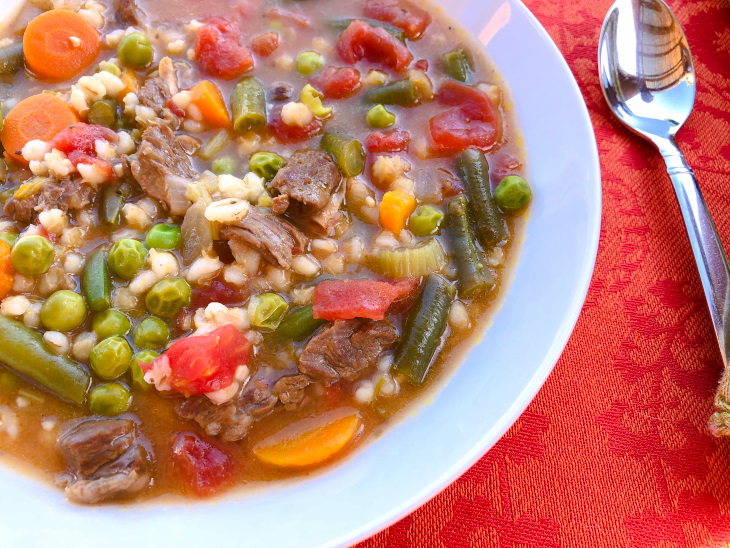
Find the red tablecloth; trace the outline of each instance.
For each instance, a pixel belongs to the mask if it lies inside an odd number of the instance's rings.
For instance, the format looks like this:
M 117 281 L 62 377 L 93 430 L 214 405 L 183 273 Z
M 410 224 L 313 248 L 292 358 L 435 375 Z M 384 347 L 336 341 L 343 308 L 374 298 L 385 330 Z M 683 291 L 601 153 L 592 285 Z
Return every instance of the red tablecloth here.
M 722 365 L 689 243 L 663 161 L 651 145 L 623 129 L 607 109 L 597 78 L 597 46 L 600 27 L 612 0 L 525 0 L 528 7 L 543 24 L 568 61 L 590 110 L 600 151 L 603 186 L 603 220 L 596 269 L 582 315 L 560 361 L 540 393 L 505 437 L 458 481 L 419 510 L 362 545 L 368 548 L 417 547 L 690 547 L 730 545 L 730 440 L 718 441 L 708 435 L 707 423 Z M 692 48 L 698 79 L 695 110 L 677 138 L 698 179 L 725 246 L 730 251 L 730 3 L 725 0 L 668 0 L 682 23 Z

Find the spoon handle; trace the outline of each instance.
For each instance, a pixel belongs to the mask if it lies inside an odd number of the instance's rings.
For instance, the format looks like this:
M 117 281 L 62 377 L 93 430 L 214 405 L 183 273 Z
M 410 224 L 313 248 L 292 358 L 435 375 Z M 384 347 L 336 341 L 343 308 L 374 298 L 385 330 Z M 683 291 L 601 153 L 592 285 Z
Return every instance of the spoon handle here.
M 668 172 L 672 180 L 686 226 L 721 352 L 724 364 L 727 367 L 730 353 L 730 297 L 728 293 L 730 286 L 730 270 L 727 259 L 715 227 L 692 170 L 688 165 L 673 136 L 656 144 L 665 160 Z

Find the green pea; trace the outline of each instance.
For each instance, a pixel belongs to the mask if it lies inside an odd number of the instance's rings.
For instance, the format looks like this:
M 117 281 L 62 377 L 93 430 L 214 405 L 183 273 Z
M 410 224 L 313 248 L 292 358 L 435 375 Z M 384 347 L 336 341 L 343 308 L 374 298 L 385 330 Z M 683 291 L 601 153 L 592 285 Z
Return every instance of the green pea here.
M 232 158 L 228 157 L 222 157 L 220 158 L 216 158 L 212 163 L 212 171 L 217 174 L 231 174 L 235 171 L 236 167 L 236 163 Z
M 416 211 L 410 218 L 409 223 L 409 227 L 412 233 L 417 236 L 422 237 L 440 234 L 441 228 L 444 218 L 444 214 L 436 208 L 429 206 L 423 206 Z
M 146 297 L 145 302 L 147 309 L 150 313 L 164 318 L 169 318 L 173 317 L 184 307 L 189 305 L 191 301 L 191 289 L 189 285 L 185 280 L 178 278 L 167 278 L 155 284 Z
M 98 343 L 92 350 L 90 357 L 90 364 L 91 368 L 98 377 L 104 380 L 112 380 L 120 376 L 126 372 L 131 363 L 133 353 L 129 344 L 125 339 L 120 336 L 114 336 L 105 339 Z
M 6 242 L 11 249 L 15 244 L 18 239 L 18 234 L 13 232 L 0 232 L 0 241 Z
M 89 408 L 92 413 L 96 415 L 109 416 L 115 416 L 123 413 L 127 411 L 131 403 L 131 392 L 127 387 L 120 383 L 115 382 L 106 384 L 99 385 L 93 388 L 89 394 Z
M 11 255 L 11 262 L 15 270 L 25 275 L 32 276 L 43 274 L 48 271 L 53 262 L 55 254 L 53 244 L 47 239 L 38 235 L 21 237 L 13 247 Z
M 257 175 L 267 180 L 273 179 L 281 168 L 284 166 L 285 162 L 281 156 L 270 152 L 257 152 L 249 159 L 249 168 Z
M 102 70 L 106 72 L 108 72 L 118 77 L 121 76 L 122 72 L 120 68 L 116 64 L 112 63 L 107 63 Z
M 135 346 L 140 349 L 156 349 L 163 348 L 168 342 L 170 338 L 170 330 L 166 323 L 158 318 L 149 317 L 145 319 L 135 328 L 133 336 Z
M 505 212 L 517 212 L 528 204 L 532 196 L 530 186 L 522 177 L 516 176 L 506 176 L 499 184 L 494 192 L 494 199 L 498 206 Z
M 111 249 L 108 256 L 108 265 L 111 270 L 120 277 L 127 280 L 131 280 L 139 269 L 145 264 L 148 252 L 140 241 L 132 239 L 122 239 L 115 243 Z
M 145 239 L 146 246 L 150 249 L 155 249 L 174 250 L 179 248 L 181 243 L 181 227 L 167 224 L 157 224 L 150 229 Z
M 98 340 L 102 340 L 114 336 L 123 336 L 127 334 L 131 328 L 131 324 L 129 319 L 126 315 L 119 311 L 114 309 L 108 309 L 95 315 L 92 321 L 92 328 L 97 336 Z
M 95 102 L 90 108 L 87 114 L 87 119 L 88 123 L 103 126 L 109 128 L 114 128 L 118 120 L 117 102 L 111 99 L 106 99 Z
M 324 65 L 324 58 L 319 53 L 312 51 L 303 51 L 298 54 L 296 61 L 297 71 L 304 75 L 309 75 L 321 69 Z
M 40 311 L 40 318 L 43 325 L 46 329 L 57 331 L 71 331 L 82 325 L 86 317 L 87 311 L 86 305 L 82 296 L 70 290 L 60 290 L 52 294 L 43 305 Z
M 153 59 L 153 51 L 151 43 L 148 37 L 141 33 L 137 32 L 133 32 L 122 39 L 118 45 L 117 52 L 119 60 L 124 64 L 137 68 L 143 68 L 149 65 Z
M 137 353 L 134 357 L 130 366 L 130 371 L 133 385 L 138 389 L 145 390 L 149 388 L 151 385 L 144 380 L 144 373 L 141 368 L 140 363 L 148 364 L 160 355 L 152 350 L 144 350 Z
M 252 316 L 251 324 L 257 327 L 268 330 L 275 330 L 281 322 L 288 309 L 288 304 L 284 298 L 277 294 L 273 293 L 268 293 L 257 296 L 253 302 L 254 310 Z
M 369 110 L 366 117 L 367 122 L 371 127 L 380 129 L 389 127 L 396 123 L 396 115 L 388 111 L 382 104 L 378 104 Z

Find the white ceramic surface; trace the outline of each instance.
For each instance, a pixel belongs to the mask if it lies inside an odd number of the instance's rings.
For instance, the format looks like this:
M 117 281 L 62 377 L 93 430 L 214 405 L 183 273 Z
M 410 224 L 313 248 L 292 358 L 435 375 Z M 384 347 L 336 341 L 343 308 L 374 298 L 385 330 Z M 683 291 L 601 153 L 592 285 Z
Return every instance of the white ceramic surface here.
M 190 505 L 82 508 L 66 503 L 60 491 L 0 468 L 0 546 L 5 548 L 47 546 L 58 548 L 100 545 L 109 548 L 151 545 L 185 547 L 228 545 L 255 547 L 344 546 L 368 537 L 417 508 L 451 483 L 487 451 L 520 415 L 548 376 L 569 337 L 582 306 L 594 266 L 600 227 L 601 195 L 597 148 L 588 113 L 572 74 L 546 32 L 518 0 L 442 0 L 438 2 L 482 41 L 509 85 L 527 145 L 531 180 L 536 193 L 520 257 L 508 295 L 483 339 L 449 381 L 417 413 L 407 417 L 344 464 L 316 477 L 221 502 Z M 1 18 L 18 0 L 0 0 Z

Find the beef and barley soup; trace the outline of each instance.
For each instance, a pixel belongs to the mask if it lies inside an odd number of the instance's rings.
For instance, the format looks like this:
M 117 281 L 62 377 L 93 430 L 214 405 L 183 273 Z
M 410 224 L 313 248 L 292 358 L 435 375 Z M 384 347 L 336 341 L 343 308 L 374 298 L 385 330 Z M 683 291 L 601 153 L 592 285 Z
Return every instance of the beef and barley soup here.
M 0 38 L 0 102 L 2 109 L 0 184 L 0 450 L 12 461 L 27 463 L 64 489 L 69 501 L 92 504 L 112 500 L 140 500 L 167 494 L 204 498 L 240 485 L 301 475 L 342 458 L 389 423 L 407 403 L 418 397 L 475 338 L 499 292 L 503 268 L 532 194 L 524 176 L 520 138 L 495 71 L 466 35 L 435 8 L 413 0 L 31 0 Z

